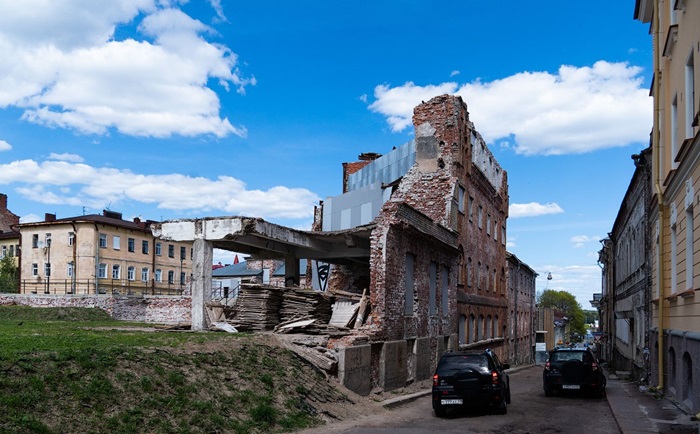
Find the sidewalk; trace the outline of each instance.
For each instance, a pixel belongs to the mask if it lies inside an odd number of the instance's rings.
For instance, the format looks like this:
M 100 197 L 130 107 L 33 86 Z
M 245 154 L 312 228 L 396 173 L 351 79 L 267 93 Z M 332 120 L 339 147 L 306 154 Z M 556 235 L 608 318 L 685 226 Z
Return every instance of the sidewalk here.
M 641 390 L 633 381 L 618 379 L 617 375 L 606 370 L 607 384 L 606 390 L 607 400 L 616 421 L 623 434 L 642 433 L 663 433 L 684 434 L 699 433 L 700 422 L 691 419 L 692 415 L 688 414 L 670 400 L 665 398 L 656 399 L 650 392 Z

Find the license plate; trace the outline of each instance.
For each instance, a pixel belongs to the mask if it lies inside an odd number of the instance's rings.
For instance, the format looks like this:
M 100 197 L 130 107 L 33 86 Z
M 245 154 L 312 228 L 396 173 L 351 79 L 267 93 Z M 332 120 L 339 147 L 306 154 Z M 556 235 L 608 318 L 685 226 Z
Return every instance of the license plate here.
M 580 389 L 580 385 L 562 385 L 562 389 L 569 389 L 576 390 Z
M 441 405 L 461 405 L 463 404 L 463 400 L 461 399 L 442 399 L 441 401 Z

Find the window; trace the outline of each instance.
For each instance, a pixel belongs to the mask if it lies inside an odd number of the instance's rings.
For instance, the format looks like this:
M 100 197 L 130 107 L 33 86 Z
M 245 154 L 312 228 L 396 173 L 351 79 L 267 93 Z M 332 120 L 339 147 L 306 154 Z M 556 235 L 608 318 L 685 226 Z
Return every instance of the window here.
M 162 254 L 162 245 L 160 242 L 156 242 L 155 245 L 155 252 L 157 256 L 161 256 Z
M 170 270 L 169 272 L 168 270 L 168 284 L 173 284 L 174 282 L 174 271 Z
M 98 269 L 98 278 L 106 278 L 107 272 L 106 273 L 107 268 L 107 264 L 103 263 L 100 263 Z
M 182 246 L 180 248 L 180 259 L 182 260 L 186 259 L 186 247 Z
M 128 251 L 131 252 L 135 252 L 135 242 L 134 238 L 128 238 Z
M 118 236 L 113 236 L 113 249 L 116 250 L 120 250 L 120 237 Z
M 31 271 L 31 275 L 34 276 L 38 276 L 38 264 L 36 263 L 32 263 Z
M 180 285 L 185 285 L 186 279 L 186 274 L 183 272 L 181 272 L 180 275 Z
M 406 253 L 405 260 L 405 307 L 404 311 L 405 315 L 413 315 L 414 291 L 414 268 L 415 256 L 411 253 Z
M 15 256 L 15 251 L 18 257 L 19 255 L 19 245 L 10 245 L 9 248 L 9 256 L 11 257 Z
M 107 236 L 106 234 L 100 233 L 99 236 L 99 247 L 102 248 L 106 248 L 107 246 Z
M 467 319 L 465 315 L 460 315 L 459 319 L 458 330 L 458 342 L 461 344 L 466 344 L 467 342 L 467 334 L 466 336 L 467 328 Z
M 442 267 L 442 276 L 441 280 L 442 286 L 442 305 L 443 315 L 447 316 L 449 312 L 449 267 Z
M 67 265 L 67 277 L 72 278 L 74 274 L 74 266 L 73 262 L 69 262 Z
M 7 252 L 7 246 L 2 246 L 2 248 L 0 254 L 0 258 L 4 258 L 6 256 Z
M 470 196 L 468 199 L 468 220 L 471 222 L 473 219 L 473 207 L 474 201 L 473 197 Z
M 458 209 L 460 213 L 464 213 L 465 209 L 464 210 L 465 205 L 464 201 L 465 195 L 466 192 L 464 187 L 460 185 L 458 187 Z
M 472 259 L 468 257 L 467 262 L 467 266 L 466 270 L 467 278 L 467 286 L 471 287 L 472 285 L 472 273 L 473 275 L 472 266 Z
M 692 125 L 696 111 L 695 102 L 696 94 L 695 96 L 694 69 L 694 55 L 692 49 L 686 62 L 685 73 L 685 92 L 686 96 L 685 101 L 686 108 L 685 125 L 685 134 L 686 138 L 693 137 L 693 127 Z
M 154 274 L 155 276 L 155 281 L 158 282 L 162 282 L 162 270 L 160 269 L 156 269 Z
M 38 234 L 33 234 L 32 237 L 32 247 L 34 248 L 38 248 L 38 244 L 39 236 Z
M 496 240 L 497 242 L 498 234 L 498 223 L 497 219 L 494 219 L 493 224 L 493 230 L 494 240 Z
M 149 278 L 149 268 L 145 267 L 143 267 L 141 271 L 141 280 L 144 282 L 148 282 Z
M 135 267 L 131 266 L 130 265 L 127 269 L 127 278 L 130 282 L 131 281 L 135 280 Z
M 112 267 L 112 279 L 120 279 L 120 269 L 121 271 L 120 265 L 116 264 L 115 263 Z
M 46 233 L 45 236 L 45 246 L 50 247 L 51 245 L 51 233 Z
M 437 275 L 437 264 L 431 261 L 429 269 L 429 315 L 433 317 L 436 313 L 436 297 Z
M 144 254 L 148 254 L 149 252 L 149 242 L 146 240 L 142 240 L 142 253 Z
M 483 210 L 482 206 L 479 206 L 478 209 L 478 217 L 477 215 L 478 221 L 478 228 L 481 229 L 483 228 Z
M 671 205 L 671 253 L 670 257 L 671 267 L 671 294 L 675 294 L 677 291 L 677 264 L 678 260 L 677 255 L 677 232 L 676 211 L 676 207 L 674 202 Z
M 73 246 L 75 241 L 75 233 L 73 232 L 69 232 L 68 235 L 68 246 Z
M 671 124 L 670 128 L 671 138 L 671 155 L 674 169 L 678 167 L 678 162 L 675 161 L 679 149 L 678 142 L 678 110 L 677 97 L 675 94 L 671 106 Z
M 173 258 L 174 258 L 174 245 L 170 244 L 168 246 L 168 257 Z
M 504 225 L 502 225 L 501 232 L 502 233 L 501 237 L 501 241 L 502 245 L 505 245 L 506 243 L 506 226 Z
M 45 263 L 44 266 L 44 273 L 45 277 L 50 277 L 51 275 L 51 264 L 49 263 Z
M 486 231 L 487 235 L 490 235 L 491 231 L 491 218 L 490 214 L 487 214 L 486 227 Z

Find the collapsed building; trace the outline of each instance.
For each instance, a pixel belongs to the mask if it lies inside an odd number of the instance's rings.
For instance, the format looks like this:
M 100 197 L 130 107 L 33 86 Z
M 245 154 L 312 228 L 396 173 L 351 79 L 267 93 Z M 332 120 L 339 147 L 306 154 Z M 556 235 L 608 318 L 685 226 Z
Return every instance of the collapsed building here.
M 382 156 L 363 153 L 359 162 L 343 164 L 343 194 L 327 199 L 316 208 L 314 227 L 309 231 L 300 231 L 250 217 L 214 217 L 166 221 L 153 226 L 154 235 L 174 241 L 194 241 L 192 292 L 192 329 L 201 330 L 208 326 L 206 307 L 210 297 L 213 248 L 217 248 L 250 254 L 257 258 L 284 259 L 286 286 L 291 290 L 299 285 L 300 259 L 307 259 L 306 279 L 316 289 L 338 297 L 355 295 L 368 302 L 369 309 L 359 311 L 354 327 L 323 342 L 338 357 L 334 372 L 345 386 L 363 395 L 374 389 L 392 390 L 430 377 L 441 353 L 454 348 L 490 348 L 507 360 L 506 220 L 508 216 L 507 173 L 502 169 L 469 118 L 466 104 L 457 96 L 441 95 L 421 104 L 413 110 L 414 139 Z M 258 288 L 242 288 L 242 293 L 265 290 Z

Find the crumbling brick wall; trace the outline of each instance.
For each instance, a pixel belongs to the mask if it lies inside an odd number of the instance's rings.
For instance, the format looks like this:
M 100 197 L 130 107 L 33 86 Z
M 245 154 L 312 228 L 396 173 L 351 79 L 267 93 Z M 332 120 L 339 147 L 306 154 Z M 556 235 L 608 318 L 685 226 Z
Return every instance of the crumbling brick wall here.
M 19 224 L 19 217 L 7 209 L 7 195 L 0 193 L 0 232 L 8 232 L 12 230 L 10 226 Z

